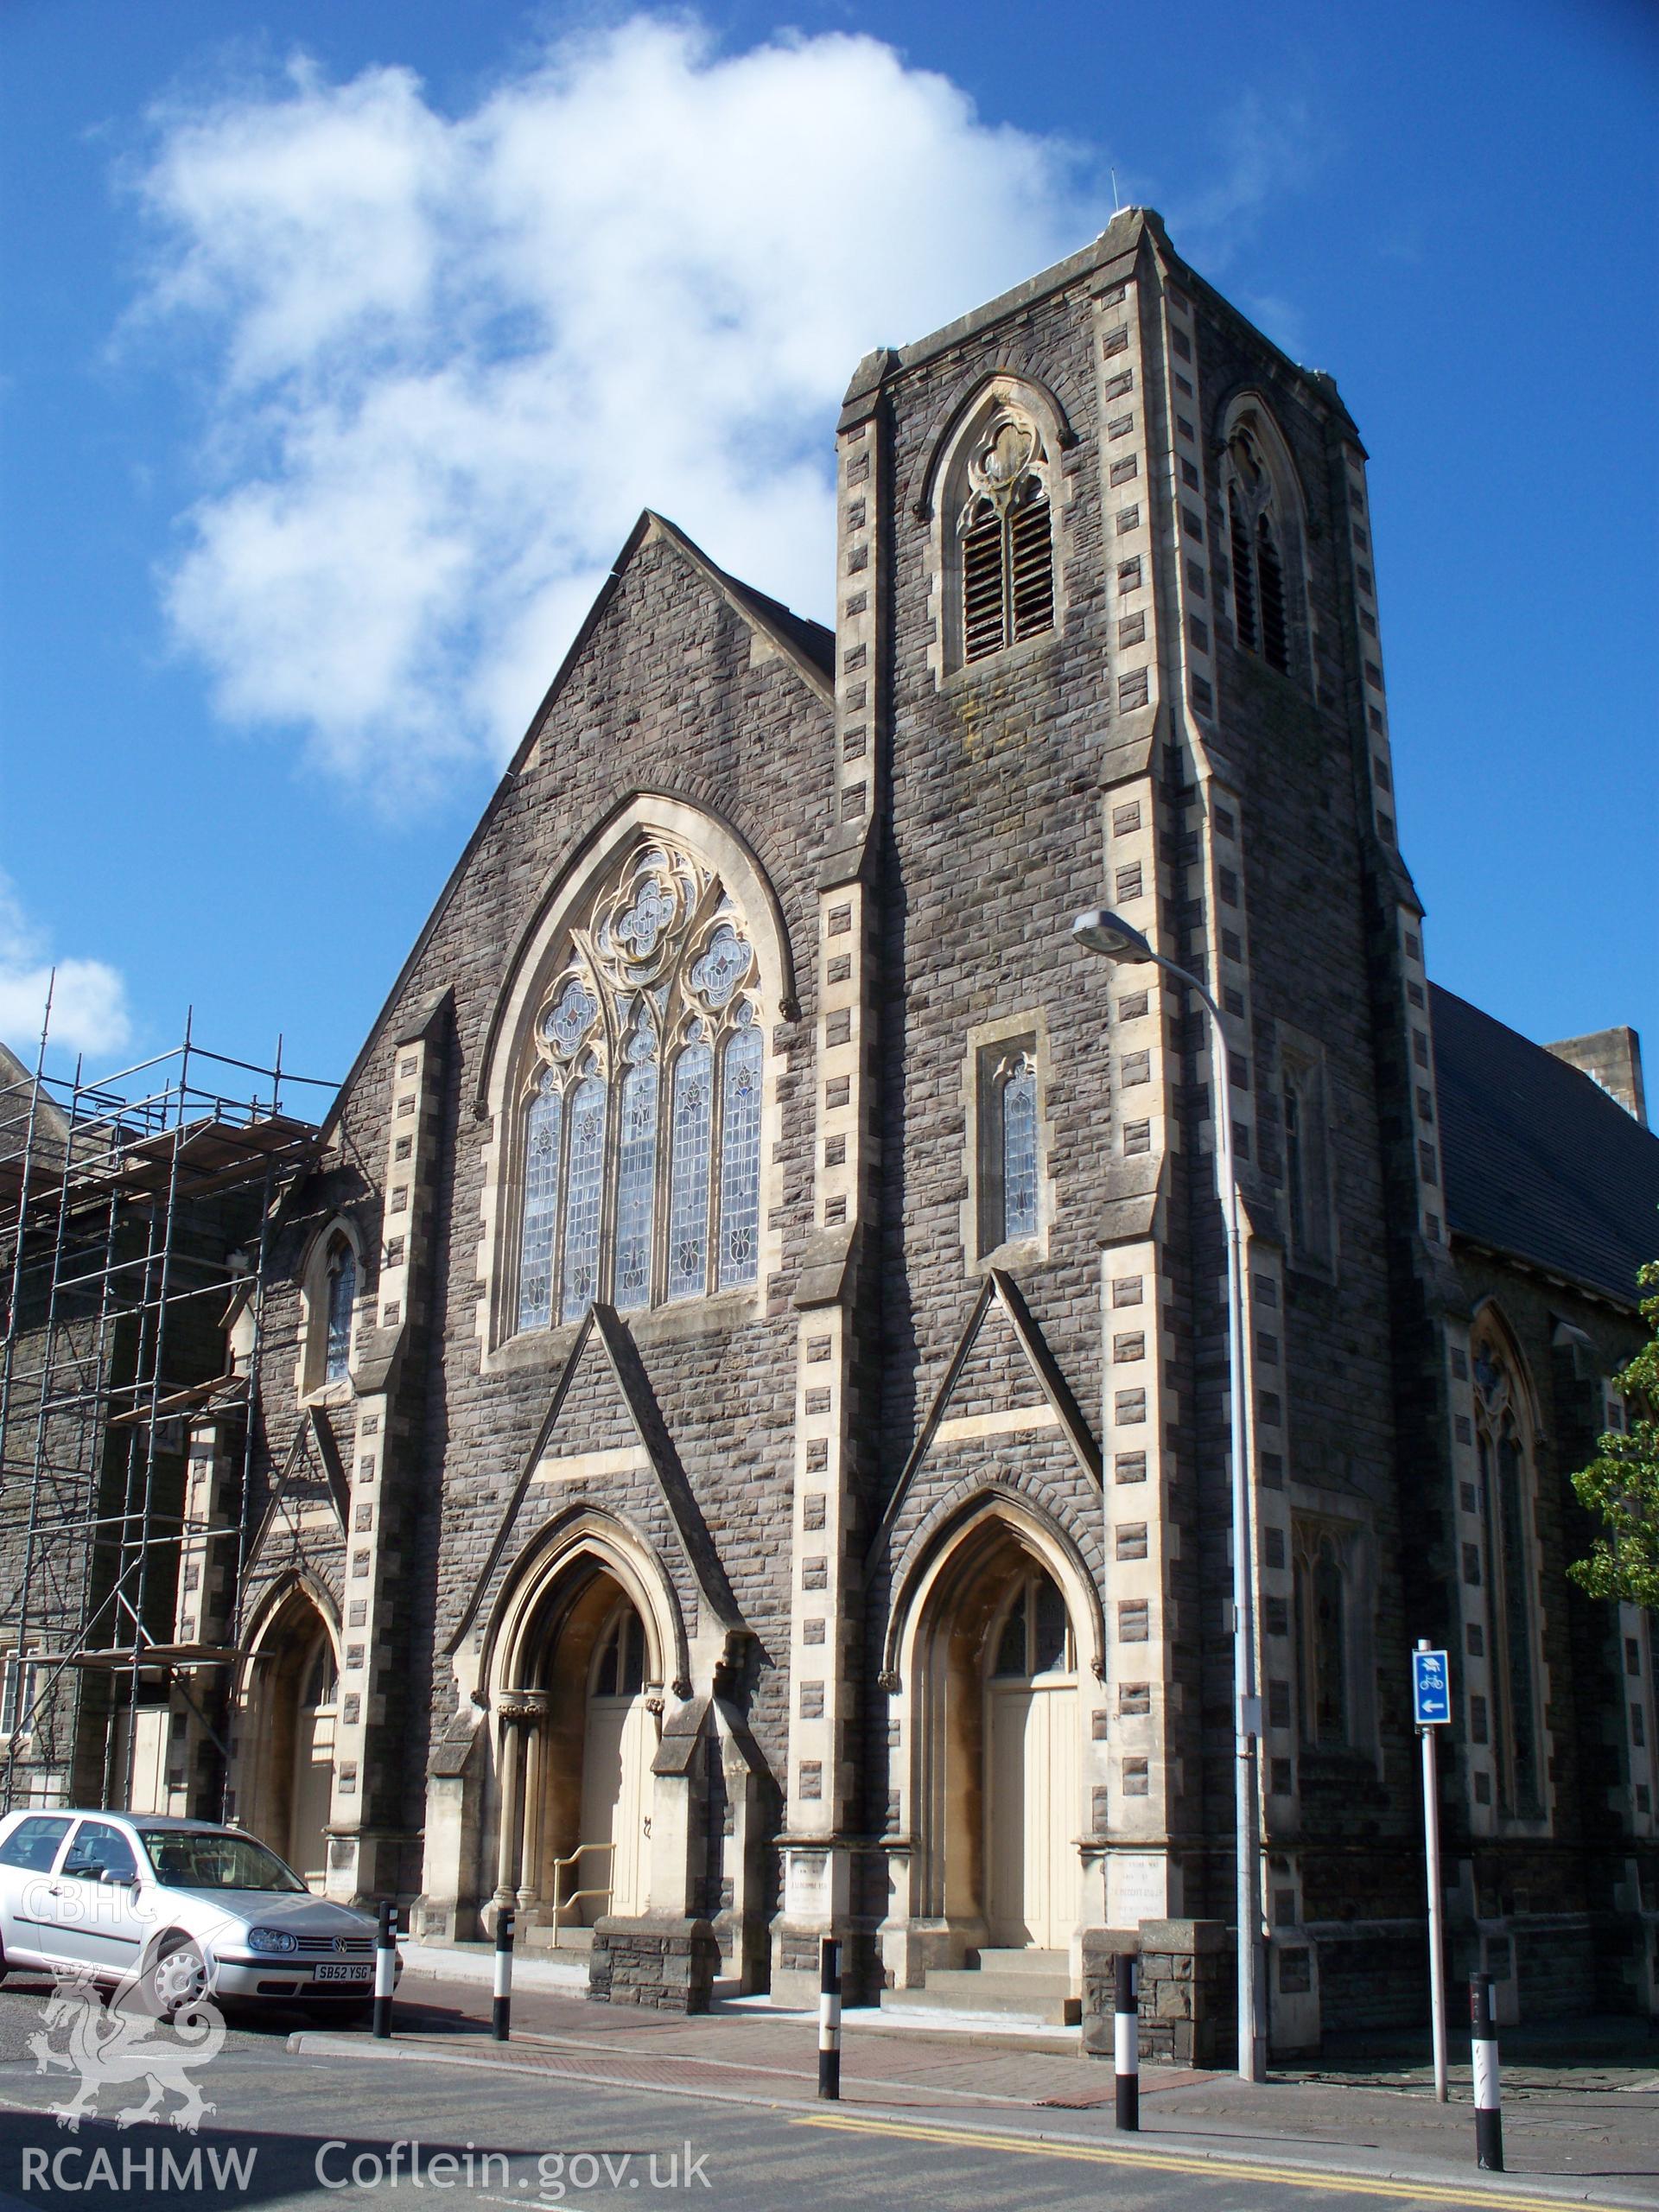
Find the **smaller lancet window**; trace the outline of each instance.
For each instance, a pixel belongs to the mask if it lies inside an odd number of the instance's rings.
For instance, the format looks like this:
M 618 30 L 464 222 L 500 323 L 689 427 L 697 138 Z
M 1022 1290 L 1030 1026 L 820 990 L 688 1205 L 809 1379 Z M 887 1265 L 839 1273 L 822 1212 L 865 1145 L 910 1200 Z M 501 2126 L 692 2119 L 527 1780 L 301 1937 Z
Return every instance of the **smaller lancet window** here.
M 1496 1327 L 1485 1320 L 1471 1344 L 1479 1503 L 1482 1524 L 1481 1567 L 1487 1611 L 1487 1654 L 1500 1808 L 1513 1818 L 1536 1819 L 1543 1811 L 1543 1771 L 1539 1726 L 1536 1578 L 1530 1534 L 1534 1481 L 1527 1403 L 1516 1362 Z
M 1323 1066 L 1316 1057 L 1288 1048 L 1283 1050 L 1281 1101 L 1284 1141 L 1284 1172 L 1290 1260 L 1297 1267 L 1320 1272 L 1331 1269 L 1335 1255 L 1330 1179 L 1328 1134 Z
M 1039 1235 L 1039 1190 L 1040 1177 L 1038 1068 L 1033 1040 L 1029 1038 L 982 1051 L 979 1054 L 980 1243 L 982 1252 Z
M 1299 1732 L 1303 1744 L 1323 1747 L 1343 1746 L 1351 1740 L 1349 1689 L 1349 1639 L 1347 1567 L 1343 1543 L 1333 1530 L 1300 1528 L 1296 1531 L 1294 1581 L 1295 1618 Z
M 1249 428 L 1240 425 L 1229 441 L 1224 480 L 1232 576 L 1232 607 L 1237 643 L 1283 674 L 1290 671 L 1290 646 L 1282 519 L 1275 486 L 1258 441 Z
M 991 417 L 975 442 L 967 462 L 967 497 L 956 522 L 960 565 L 960 652 L 964 664 L 982 659 L 1054 628 L 1053 538 L 1047 456 L 1037 425 L 1019 411 L 1001 406 Z
M 326 1384 L 344 1381 L 349 1375 L 357 1287 L 357 1259 L 353 1246 L 343 1232 L 337 1232 L 329 1243 L 326 1265 L 327 1298 L 323 1380 Z

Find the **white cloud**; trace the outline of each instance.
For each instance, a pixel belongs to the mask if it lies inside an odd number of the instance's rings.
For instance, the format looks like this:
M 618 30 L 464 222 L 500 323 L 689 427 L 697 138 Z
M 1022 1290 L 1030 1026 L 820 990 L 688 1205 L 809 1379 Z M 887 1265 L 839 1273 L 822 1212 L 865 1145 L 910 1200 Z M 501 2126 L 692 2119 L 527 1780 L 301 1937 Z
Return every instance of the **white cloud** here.
M 131 1032 L 124 980 L 118 970 L 101 960 L 80 958 L 58 960 L 54 970 L 40 931 L 28 921 L 10 880 L 0 873 L 0 1036 L 31 1066 L 50 988 L 52 994 L 50 1039 L 60 1048 L 99 1055 L 118 1052 L 126 1045 Z
M 1217 139 L 1222 162 L 1218 173 L 1198 189 L 1173 192 L 1165 211 L 1182 251 L 1212 271 L 1225 269 L 1254 235 L 1267 212 L 1309 180 L 1330 156 L 1333 136 L 1310 101 L 1280 91 L 1270 99 L 1252 87 L 1244 89 L 1221 120 Z M 1282 311 L 1282 302 L 1269 304 Z
M 301 732 L 313 761 L 392 798 L 430 790 L 449 765 L 511 747 L 640 506 L 667 512 L 723 563 L 805 610 L 828 612 L 832 521 L 827 468 L 833 410 L 855 361 L 873 345 L 911 340 L 1083 243 L 1110 212 L 1082 156 L 1061 143 L 983 124 L 962 91 L 867 36 L 785 37 L 727 55 L 693 22 L 642 17 L 555 46 L 461 115 L 440 114 L 409 70 L 378 67 L 340 85 L 299 60 L 281 83 L 165 111 L 141 188 L 157 248 L 140 312 L 151 326 L 207 346 L 213 402 L 207 492 L 188 517 L 164 591 L 176 639 L 208 668 L 219 710 L 233 722 Z

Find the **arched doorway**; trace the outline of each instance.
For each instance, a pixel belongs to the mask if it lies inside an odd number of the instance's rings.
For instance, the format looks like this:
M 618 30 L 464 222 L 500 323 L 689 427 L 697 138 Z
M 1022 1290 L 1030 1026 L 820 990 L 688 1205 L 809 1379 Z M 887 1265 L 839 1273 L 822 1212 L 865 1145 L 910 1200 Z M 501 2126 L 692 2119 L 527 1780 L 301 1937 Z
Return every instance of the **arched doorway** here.
M 1075 1640 L 1060 1591 L 1046 1571 L 1033 1563 L 1014 1575 L 984 1642 L 985 1913 L 990 1944 L 1001 1948 L 1063 1948 L 1070 1942 L 1079 1910 L 1080 1743 Z
M 911 1910 L 919 1923 L 945 1936 L 950 1963 L 981 1949 L 1067 1952 L 1083 1913 L 1083 1720 L 1077 1628 L 1061 1568 L 1023 1528 L 992 1511 L 970 1525 L 928 1576 L 919 1597 L 908 1672 L 918 1722 L 912 1783 L 917 1857 L 911 1884 Z
M 307 1590 L 295 1586 L 280 1601 L 252 1637 L 251 1672 L 244 1689 L 236 1765 L 236 1812 L 241 1824 L 275 1850 L 319 1893 L 326 1887 L 339 1700 L 338 1652 L 332 1628 Z
M 632 1593 L 591 1555 L 583 1555 L 555 1580 L 531 1611 L 517 1644 L 514 1688 L 498 1692 L 499 1779 L 496 1902 L 515 1902 L 527 1924 L 555 1928 L 561 1941 L 581 1941 L 601 1916 L 642 1913 L 649 1900 L 649 1853 L 660 1689 L 646 1623 Z

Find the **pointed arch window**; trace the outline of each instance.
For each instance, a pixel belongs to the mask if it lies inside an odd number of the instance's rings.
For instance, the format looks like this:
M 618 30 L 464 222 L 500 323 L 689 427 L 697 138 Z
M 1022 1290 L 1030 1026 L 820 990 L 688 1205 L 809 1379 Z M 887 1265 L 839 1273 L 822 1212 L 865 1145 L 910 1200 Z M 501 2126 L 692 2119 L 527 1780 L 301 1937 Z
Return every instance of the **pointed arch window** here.
M 330 1240 L 326 1265 L 327 1296 L 323 1376 L 325 1384 L 344 1381 L 349 1376 L 357 1291 L 357 1259 L 349 1238 L 341 1230 Z
M 525 1109 L 524 1198 L 521 1266 L 519 1326 L 524 1328 L 547 1325 L 551 1317 L 552 1268 L 563 1122 L 563 1098 L 552 1070 L 543 1070 Z
M 1282 674 L 1290 673 L 1290 641 L 1286 571 L 1285 524 L 1277 488 L 1260 441 L 1249 427 L 1241 423 L 1229 440 L 1224 474 L 1232 576 L 1232 608 L 1236 642 Z
M 734 1287 L 755 1281 L 759 1245 L 758 1195 L 760 1137 L 761 1039 L 748 1008 L 749 1018 L 729 1035 L 722 1054 L 722 1141 L 719 1278 L 721 1287 Z
M 620 1090 L 614 1302 L 621 1311 L 633 1311 L 650 1305 L 658 1135 L 658 1089 L 656 1043 L 653 1027 L 643 1007 L 637 1015 L 624 1051 L 627 1064 Z
M 1348 1745 L 1352 1739 L 1350 1689 L 1350 1563 L 1344 1539 L 1332 1529 L 1298 1523 L 1294 1534 L 1294 1592 L 1299 1738 L 1305 1745 L 1327 1748 Z
M 562 1318 L 568 1321 L 580 1319 L 596 1295 L 603 1192 L 607 1086 L 590 1058 L 570 1096 L 570 1127 L 565 1190 L 564 1258 Z
M 638 843 L 573 931 L 535 1020 L 520 1095 L 517 1327 L 526 1331 L 579 1319 L 595 1300 L 608 1300 L 624 1312 L 754 1283 L 759 1271 L 761 1108 L 766 1066 L 756 953 L 742 914 L 715 874 L 686 848 L 661 836 Z
M 1500 1809 L 1513 1818 L 1536 1819 L 1543 1811 L 1541 1758 L 1538 1712 L 1537 1598 L 1531 1531 L 1535 1485 L 1526 1401 L 1516 1358 L 1497 1330 L 1488 1325 L 1471 1345 L 1479 1502 L 1481 1516 L 1480 1579 L 1485 1590 L 1488 1692 Z
M 1000 405 L 971 444 L 966 463 L 966 496 L 957 521 L 960 605 L 960 658 L 965 664 L 1053 630 L 1055 602 L 1053 538 L 1047 455 L 1037 424 L 1016 409 Z
M 712 1125 L 712 1055 L 698 1022 L 679 1056 L 675 1071 L 674 1097 L 673 1168 L 671 1188 L 668 1296 L 673 1298 L 696 1294 L 703 1288 L 706 1276 L 709 1155 Z
M 976 1049 L 977 1244 L 980 1257 L 1006 1246 L 1038 1238 L 1041 1232 L 1041 1155 L 1037 1039 L 1029 1033 L 981 1046 Z

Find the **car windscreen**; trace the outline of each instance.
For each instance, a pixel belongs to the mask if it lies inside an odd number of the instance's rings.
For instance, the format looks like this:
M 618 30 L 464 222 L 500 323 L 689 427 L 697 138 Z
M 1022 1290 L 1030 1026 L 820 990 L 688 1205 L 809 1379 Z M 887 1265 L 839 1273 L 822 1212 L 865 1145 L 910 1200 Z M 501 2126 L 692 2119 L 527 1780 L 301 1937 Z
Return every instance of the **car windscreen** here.
M 173 1888 L 305 1893 L 307 1886 L 268 1847 L 249 1837 L 231 1833 L 139 1829 L 139 1835 L 159 1883 Z

